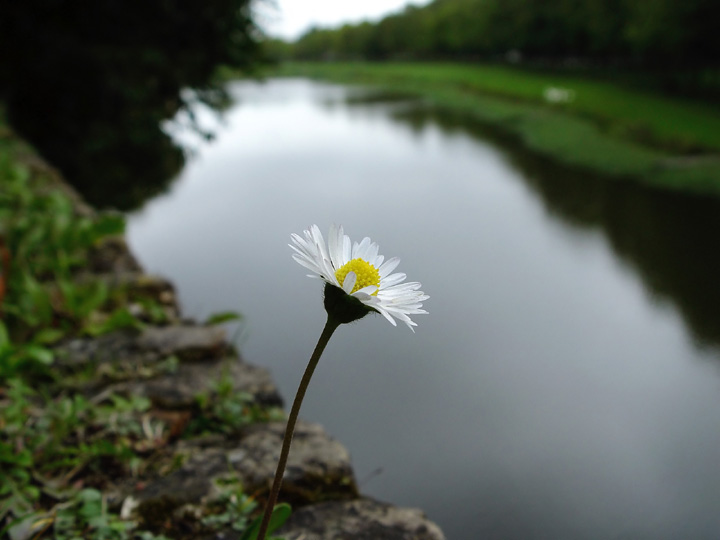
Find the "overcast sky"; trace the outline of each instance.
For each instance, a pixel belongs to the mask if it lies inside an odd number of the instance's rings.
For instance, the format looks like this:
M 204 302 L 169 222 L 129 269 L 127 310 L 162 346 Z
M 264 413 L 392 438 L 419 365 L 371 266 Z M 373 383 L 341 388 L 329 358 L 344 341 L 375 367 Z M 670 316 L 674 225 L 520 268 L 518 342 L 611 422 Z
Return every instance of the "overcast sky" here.
M 390 13 L 398 11 L 408 4 L 421 5 L 427 4 L 431 0 L 260 0 L 256 5 L 256 20 L 269 35 L 293 40 L 313 26 L 330 27 L 338 26 L 348 22 L 355 23 L 364 20 L 377 20 Z

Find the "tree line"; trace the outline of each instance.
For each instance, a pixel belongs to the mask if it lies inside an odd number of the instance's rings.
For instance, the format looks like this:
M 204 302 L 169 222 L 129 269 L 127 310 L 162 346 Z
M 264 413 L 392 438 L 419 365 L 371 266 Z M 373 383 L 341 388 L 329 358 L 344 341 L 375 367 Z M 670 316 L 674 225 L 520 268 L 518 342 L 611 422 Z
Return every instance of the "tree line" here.
M 716 0 L 515 0 L 436 0 L 423 7 L 410 6 L 375 23 L 348 24 L 336 29 L 313 29 L 291 44 L 273 43 L 272 47 L 277 57 L 296 60 L 443 60 L 500 59 L 576 63 L 598 66 L 618 65 L 662 69 L 676 68 L 684 70 L 718 66 L 720 62 L 720 33 L 717 25 L 720 20 L 720 3 Z

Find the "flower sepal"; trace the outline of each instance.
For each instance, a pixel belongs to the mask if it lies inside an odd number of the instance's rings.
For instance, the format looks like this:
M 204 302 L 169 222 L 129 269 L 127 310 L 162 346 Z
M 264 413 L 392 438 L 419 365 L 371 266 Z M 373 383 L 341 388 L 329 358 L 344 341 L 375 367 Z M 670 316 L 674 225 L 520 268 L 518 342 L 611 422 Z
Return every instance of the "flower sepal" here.
M 324 292 L 324 306 L 329 317 L 342 324 L 349 323 L 360 319 L 369 313 L 373 312 L 377 313 L 377 310 L 368 306 L 352 295 L 348 295 L 343 289 L 326 282 Z

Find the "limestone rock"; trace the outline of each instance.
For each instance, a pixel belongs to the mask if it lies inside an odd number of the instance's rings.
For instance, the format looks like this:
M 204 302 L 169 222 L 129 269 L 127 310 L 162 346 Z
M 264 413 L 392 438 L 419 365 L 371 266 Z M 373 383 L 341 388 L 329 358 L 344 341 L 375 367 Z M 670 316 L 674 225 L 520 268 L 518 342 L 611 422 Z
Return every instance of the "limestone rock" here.
M 77 338 L 63 344 L 56 349 L 57 366 L 72 372 L 94 367 L 94 376 L 80 388 L 90 394 L 115 392 L 121 394 L 147 397 L 158 407 L 171 409 L 192 408 L 199 393 L 211 391 L 222 377 L 229 377 L 235 391 L 252 395 L 256 403 L 268 406 L 282 406 L 282 400 L 268 370 L 244 363 L 235 355 L 228 355 L 232 350 L 225 340 L 223 330 L 214 327 L 179 325 L 160 327 L 150 327 L 140 333 L 136 331 L 118 331 L 94 338 Z M 177 358 L 176 365 L 170 364 L 168 358 Z
M 122 360 L 131 359 L 135 362 L 154 362 L 158 356 L 154 353 L 144 354 L 137 349 L 136 342 L 138 332 L 134 330 L 121 330 L 93 338 L 87 337 L 72 339 L 55 348 L 56 358 L 56 365 L 61 368 L 81 368 L 91 364 L 97 365 Z
M 280 499 L 289 502 L 294 506 L 332 499 L 343 500 L 357 497 L 358 493 L 348 451 L 342 444 L 331 438 L 320 425 L 299 421 L 296 428 L 284 478 Z M 242 439 L 239 446 L 229 457 L 235 469 L 239 473 L 248 492 L 262 491 L 268 493 L 272 482 L 280 452 L 285 426 L 285 422 L 276 422 L 252 427 Z
M 138 274 L 131 274 L 132 278 L 127 280 L 125 285 L 128 290 L 131 297 L 150 297 L 157 301 L 165 310 L 171 320 L 175 320 L 180 318 L 180 308 L 174 285 L 167 280 L 161 277 L 142 273 Z
M 175 325 L 160 327 L 149 327 L 141 332 L 133 330 L 120 330 L 93 338 L 76 338 L 57 347 L 58 365 L 65 367 L 82 366 L 88 364 L 99 364 L 119 361 L 145 364 L 159 361 L 169 356 L 174 356 L 183 361 L 194 361 L 220 359 L 230 347 L 225 340 L 223 330 L 219 328 L 189 325 Z
M 141 272 L 141 267 L 137 260 L 130 251 L 123 236 L 114 236 L 112 237 L 104 238 L 99 244 L 91 249 L 89 255 L 88 270 L 96 274 L 111 272 Z
M 210 363 L 181 363 L 174 372 L 144 380 L 136 380 L 112 386 L 113 391 L 126 394 L 148 397 L 156 406 L 169 409 L 189 408 L 194 405 L 198 394 L 212 390 L 221 377 L 229 376 L 233 383 L 234 390 L 252 395 L 256 403 L 268 406 L 282 406 L 282 401 L 277 390 L 272 381 L 269 372 L 265 369 L 243 363 L 236 358 L 228 358 Z
M 294 510 L 288 522 L 274 534 L 290 540 L 445 540 L 444 535 L 437 525 L 427 519 L 419 509 L 401 508 L 364 498 L 350 501 L 334 501 L 321 503 Z
M 118 498 L 123 498 L 130 494 L 139 502 L 138 512 L 147 523 L 161 511 L 166 514 L 186 504 L 201 504 L 211 499 L 219 482 L 233 470 L 246 492 L 261 495 L 268 492 L 274 475 L 283 435 L 284 423 L 252 425 L 234 448 L 230 448 L 227 439 L 181 441 L 176 448 L 177 455 L 184 456 L 184 463 L 175 471 L 144 486 L 142 490 L 134 490 Z M 297 507 L 326 499 L 345 500 L 357 497 L 357 491 L 347 450 L 339 443 L 329 437 L 319 425 L 300 422 L 297 428 L 280 497 Z
M 228 472 L 228 462 L 226 454 L 222 449 L 210 448 L 199 452 L 192 456 L 177 470 L 145 487 L 142 491 L 136 492 L 135 496 L 140 503 L 141 513 L 143 504 L 146 508 L 161 501 L 170 506 L 178 506 L 189 503 L 200 503 L 210 492 L 213 478 Z
M 225 333 L 223 329 L 211 326 L 177 325 L 178 326 L 148 327 L 137 339 L 137 346 L 141 349 L 155 351 L 163 356 L 173 355 L 184 361 L 198 361 L 217 358 L 225 353 L 229 346 L 225 339 Z

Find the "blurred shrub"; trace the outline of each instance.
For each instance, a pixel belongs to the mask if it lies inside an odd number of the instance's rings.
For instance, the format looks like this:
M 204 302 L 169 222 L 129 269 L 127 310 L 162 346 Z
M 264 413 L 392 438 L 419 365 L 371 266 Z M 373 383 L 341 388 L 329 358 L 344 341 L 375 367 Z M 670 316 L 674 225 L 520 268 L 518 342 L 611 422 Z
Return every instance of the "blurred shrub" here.
M 6 101 L 10 123 L 74 183 L 93 204 L 122 208 L 132 207 L 148 195 L 162 188 L 183 163 L 182 153 L 160 129 L 161 120 L 171 118 L 185 104 L 184 95 L 213 103 L 223 98 L 211 85 L 212 74 L 219 64 L 249 69 L 257 54 L 249 0 L 205 0 L 124 2 L 116 0 L 26 0 L 0 3 L 0 99 Z M 195 91 L 181 94 L 181 88 Z

